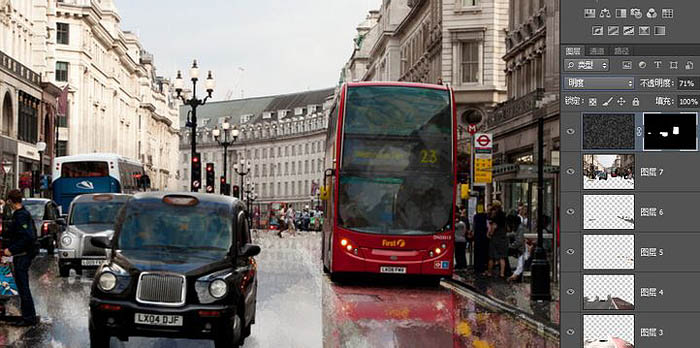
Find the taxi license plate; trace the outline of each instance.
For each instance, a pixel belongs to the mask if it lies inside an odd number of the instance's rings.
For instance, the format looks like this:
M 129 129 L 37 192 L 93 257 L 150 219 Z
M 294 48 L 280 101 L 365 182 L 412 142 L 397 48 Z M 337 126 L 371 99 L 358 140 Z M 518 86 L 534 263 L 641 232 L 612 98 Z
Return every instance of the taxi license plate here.
M 81 261 L 81 265 L 84 266 L 99 266 L 106 260 L 104 259 L 84 259 Z
M 405 267 L 384 266 L 380 267 L 380 273 L 388 273 L 405 274 L 406 272 L 406 267 Z
M 183 326 L 183 317 L 178 315 L 165 315 L 153 314 L 135 313 L 135 323 L 138 324 L 160 326 Z

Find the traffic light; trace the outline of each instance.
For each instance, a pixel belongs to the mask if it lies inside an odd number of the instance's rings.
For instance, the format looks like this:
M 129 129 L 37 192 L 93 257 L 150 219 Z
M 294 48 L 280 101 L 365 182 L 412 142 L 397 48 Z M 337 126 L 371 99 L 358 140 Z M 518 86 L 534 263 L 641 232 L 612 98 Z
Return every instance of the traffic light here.
M 191 188 L 191 192 L 197 192 L 201 187 L 201 153 L 195 153 L 192 158 L 192 165 Z
M 233 192 L 232 196 L 236 198 L 240 198 L 240 187 L 238 185 L 234 185 L 233 188 Z
M 220 194 L 223 195 L 228 195 L 229 193 L 228 188 L 229 190 L 228 186 L 226 182 L 226 178 L 223 176 L 221 176 L 220 179 Z
M 215 192 L 214 188 L 215 186 L 214 163 L 207 163 L 206 166 L 206 192 L 209 193 L 213 193 Z

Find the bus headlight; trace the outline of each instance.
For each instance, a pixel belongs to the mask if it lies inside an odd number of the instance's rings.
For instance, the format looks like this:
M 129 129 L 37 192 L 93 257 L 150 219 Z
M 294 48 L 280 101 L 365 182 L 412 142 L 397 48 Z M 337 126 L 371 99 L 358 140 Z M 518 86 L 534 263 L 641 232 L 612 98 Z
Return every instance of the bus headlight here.
M 219 299 L 223 298 L 227 293 L 228 289 L 228 285 L 227 284 L 224 280 L 220 279 L 215 279 L 217 280 L 212 281 L 209 286 L 209 291 L 212 297 Z
M 103 291 L 107 292 L 113 290 L 116 286 L 117 282 L 117 278 L 113 273 L 109 272 L 105 272 L 100 275 L 100 276 L 98 280 L 98 287 Z
M 69 235 L 64 235 L 61 239 L 61 246 L 66 247 L 70 246 L 73 240 Z

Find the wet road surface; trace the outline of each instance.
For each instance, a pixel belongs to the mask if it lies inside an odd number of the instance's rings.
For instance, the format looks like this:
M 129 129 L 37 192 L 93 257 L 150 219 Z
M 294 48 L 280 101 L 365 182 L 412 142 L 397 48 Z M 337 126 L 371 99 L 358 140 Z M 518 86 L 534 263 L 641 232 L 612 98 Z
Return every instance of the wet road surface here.
M 550 348 L 559 347 L 558 342 L 541 336 L 531 327 L 507 314 L 484 307 L 456 291 L 436 285 L 417 285 L 404 283 L 364 281 L 340 285 L 331 283 L 321 271 L 320 260 L 320 235 L 315 233 L 300 233 L 296 236 L 280 239 L 274 234 L 266 232 L 253 237 L 263 250 L 257 258 L 259 276 L 256 323 L 252 329 L 252 335 L 246 339 L 245 347 L 389 347 Z M 89 347 L 87 323 L 88 306 L 91 278 L 72 275 L 68 278 L 58 278 L 55 258 L 43 255 L 35 259 L 30 277 L 38 314 L 44 317 L 44 323 L 26 332 L 23 344 L 17 341 L 17 329 L 0 326 L 0 345 L 15 342 L 17 347 Z M 132 338 L 127 343 L 112 338 L 111 347 L 213 347 L 212 341 Z
M 320 256 L 317 252 L 320 244 L 319 234 L 299 234 L 295 237 L 281 239 L 273 234 L 264 233 L 253 237 L 255 242 L 261 246 L 263 252 L 257 257 L 259 281 L 258 285 L 256 323 L 252 328 L 252 335 L 246 339 L 244 347 L 322 347 L 321 316 L 321 287 Z M 88 303 L 92 280 L 91 275 L 86 277 L 75 276 L 72 271 L 70 278 L 58 278 L 55 258 L 42 255 L 34 260 L 30 280 L 38 315 L 50 318 L 51 323 L 45 323 L 27 333 L 24 345 L 34 347 L 89 347 L 88 328 Z M 126 343 L 112 337 L 111 347 L 150 347 L 157 348 L 194 347 L 214 347 L 213 342 L 208 340 L 176 340 L 133 337 Z

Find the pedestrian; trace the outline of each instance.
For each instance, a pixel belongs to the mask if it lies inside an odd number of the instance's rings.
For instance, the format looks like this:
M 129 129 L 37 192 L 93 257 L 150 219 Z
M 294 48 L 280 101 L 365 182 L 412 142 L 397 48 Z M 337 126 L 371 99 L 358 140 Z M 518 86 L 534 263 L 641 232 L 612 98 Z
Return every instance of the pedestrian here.
M 513 273 L 508 279 L 508 281 L 515 282 L 523 282 L 523 273 L 525 269 L 529 269 L 531 265 L 534 246 L 534 243 L 530 240 L 526 238 L 524 245 L 523 253 L 518 257 L 516 269 Z
M 286 212 L 287 228 L 291 234 L 296 234 L 295 231 L 296 231 L 294 218 L 295 220 L 295 214 L 294 209 L 290 206 L 288 206 Z
M 529 221 L 527 217 L 527 207 L 521 203 L 518 208 L 517 212 L 520 219 L 520 223 L 521 225 L 527 227 L 525 228 L 529 228 Z
M 467 227 L 465 223 L 458 218 L 455 218 L 455 269 L 462 269 L 466 268 L 466 259 Z
M 309 228 L 311 217 L 309 210 L 309 206 L 307 204 L 304 209 L 302 215 L 302 230 L 307 231 L 309 231 Z
M 476 212 L 473 218 L 473 225 L 474 255 L 474 269 L 476 274 L 483 274 L 487 269 L 489 254 L 489 247 L 490 241 L 487 235 L 488 231 L 488 217 L 484 209 L 483 204 L 478 204 L 477 207 Z
M 37 319 L 34 304 L 29 285 L 29 277 L 28 273 L 32 260 L 36 255 L 38 250 L 36 243 L 36 231 L 32 217 L 28 210 L 26 210 L 22 203 L 22 194 L 19 190 L 15 189 L 9 192 L 7 198 L 7 203 L 13 211 L 12 217 L 12 221 L 7 232 L 11 237 L 11 241 L 7 248 L 3 249 L 3 255 L 9 257 L 13 257 L 14 269 L 14 277 L 18 288 L 21 305 L 22 320 L 16 323 L 17 326 L 32 326 L 37 324 Z
M 491 275 L 495 264 L 498 263 L 500 267 L 499 274 L 501 278 L 505 279 L 507 251 L 508 247 L 508 238 L 507 238 L 505 222 L 506 218 L 500 201 L 494 200 L 489 211 L 489 232 L 488 234 L 490 238 L 489 253 L 489 259 L 487 275 Z

